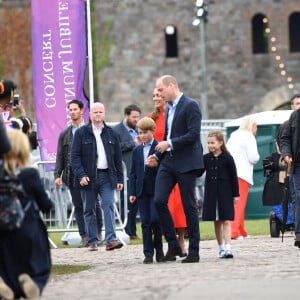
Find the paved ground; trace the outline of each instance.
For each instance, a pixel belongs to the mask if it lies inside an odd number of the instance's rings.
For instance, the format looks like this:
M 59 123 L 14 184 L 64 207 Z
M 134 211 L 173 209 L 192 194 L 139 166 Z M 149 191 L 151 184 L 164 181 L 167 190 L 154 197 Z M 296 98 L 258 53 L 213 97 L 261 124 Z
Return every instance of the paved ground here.
M 160 299 L 168 300 L 197 299 L 221 300 L 228 299 L 270 299 L 274 300 L 281 299 L 300 299 L 300 249 L 293 246 L 293 237 L 287 233 L 282 243 L 280 238 L 271 238 L 267 236 L 253 237 L 246 239 L 232 242 L 232 248 L 234 259 L 222 259 L 217 258 L 218 251 L 216 241 L 202 241 L 200 247 L 200 263 L 188 264 L 182 264 L 180 259 L 174 262 L 146 265 L 142 264 L 143 257 L 142 245 L 130 245 L 114 251 L 105 251 L 104 247 L 100 248 L 98 252 L 90 252 L 85 249 L 74 248 L 70 249 L 52 249 L 53 264 L 84 264 L 92 266 L 89 270 L 70 275 L 59 276 L 50 280 L 44 292 L 42 299 L 48 300 L 67 299 L 106 299 L 115 300 L 128 299 L 132 300 L 139 299 L 145 300 Z

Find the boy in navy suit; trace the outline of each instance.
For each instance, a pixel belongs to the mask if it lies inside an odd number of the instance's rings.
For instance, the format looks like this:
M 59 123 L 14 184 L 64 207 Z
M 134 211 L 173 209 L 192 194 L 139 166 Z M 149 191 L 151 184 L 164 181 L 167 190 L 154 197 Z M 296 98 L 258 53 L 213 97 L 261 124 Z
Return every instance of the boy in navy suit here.
M 138 121 L 137 125 L 139 137 L 141 139 L 142 143 L 133 150 L 131 161 L 131 169 L 129 179 L 129 201 L 132 203 L 137 201 L 142 225 L 143 245 L 143 250 L 145 257 L 143 263 L 148 264 L 153 263 L 154 249 L 156 250 L 156 261 L 161 262 L 164 256 L 163 252 L 162 235 L 161 226 L 154 202 L 155 178 L 156 180 L 157 167 L 147 167 L 145 163 L 149 155 L 154 154 L 157 141 L 152 137 L 155 129 L 155 123 L 150 117 L 145 117 Z

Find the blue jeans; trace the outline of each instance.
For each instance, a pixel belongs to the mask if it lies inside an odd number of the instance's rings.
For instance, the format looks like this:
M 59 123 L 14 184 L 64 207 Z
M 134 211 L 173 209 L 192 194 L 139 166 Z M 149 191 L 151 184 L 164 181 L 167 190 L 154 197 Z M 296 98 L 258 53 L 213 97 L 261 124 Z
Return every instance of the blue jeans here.
M 86 235 L 85 225 L 84 221 L 83 208 L 83 202 L 81 198 L 80 188 L 76 186 L 77 187 L 70 186 L 69 189 L 70 189 L 70 193 L 72 198 L 72 202 L 74 207 L 75 217 L 78 228 L 79 233 L 81 237 L 85 237 Z
M 101 205 L 103 212 L 104 217 L 105 233 L 105 238 L 106 242 L 110 242 L 116 239 L 115 221 L 114 200 L 114 190 L 111 185 L 109 178 L 108 172 L 98 172 L 95 185 L 95 189 L 81 189 L 81 193 L 84 205 L 84 217 L 88 242 L 89 245 L 93 244 L 97 244 L 98 240 L 98 227 L 96 219 L 96 203 L 98 200 L 98 193 L 101 198 Z
M 154 253 L 154 249 L 159 250 L 163 250 L 162 237 L 162 231 L 161 227 L 155 206 L 154 201 L 154 196 L 147 195 L 143 194 L 137 198 L 137 203 L 140 213 L 142 231 L 143 241 L 143 249 L 144 255 L 149 257 L 153 257 Z M 153 239 L 151 238 L 153 233 Z
M 194 193 L 196 177 L 196 172 L 194 171 L 183 173 L 178 172 L 174 158 L 167 154 L 166 154 L 162 161 L 158 170 L 155 187 L 155 204 L 161 223 L 165 237 L 168 243 L 168 248 L 175 248 L 179 247 L 179 243 L 177 239 L 173 221 L 168 208 L 168 202 L 169 196 L 176 183 L 178 182 L 179 186 L 184 209 L 186 215 L 189 240 L 189 254 L 199 255 L 200 232 L 199 227 L 199 222 Z
M 294 165 L 293 182 L 295 193 L 295 200 L 294 205 L 295 219 L 294 226 L 295 236 L 300 238 L 300 163 L 297 163 Z
M 82 200 L 80 188 L 76 186 L 71 186 L 69 187 L 72 200 L 72 201 L 74 208 L 75 218 L 78 228 L 79 233 L 82 238 L 86 237 L 86 233 L 84 217 L 83 208 L 83 200 Z M 102 216 L 102 212 L 99 201 L 96 201 L 96 216 L 98 232 L 100 233 L 102 230 L 103 225 Z

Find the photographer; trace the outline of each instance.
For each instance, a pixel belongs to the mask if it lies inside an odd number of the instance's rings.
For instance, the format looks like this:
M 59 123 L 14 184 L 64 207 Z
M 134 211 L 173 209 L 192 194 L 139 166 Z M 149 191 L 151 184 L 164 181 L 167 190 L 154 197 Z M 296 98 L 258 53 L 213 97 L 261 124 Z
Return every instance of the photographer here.
M 9 125 L 9 118 L 15 116 L 15 117 L 19 116 L 23 116 L 26 115 L 26 112 L 23 105 L 23 101 L 18 94 L 15 93 L 17 86 L 13 81 L 4 79 L 0 81 L 0 111 L 2 114 L 2 116 L 6 126 Z

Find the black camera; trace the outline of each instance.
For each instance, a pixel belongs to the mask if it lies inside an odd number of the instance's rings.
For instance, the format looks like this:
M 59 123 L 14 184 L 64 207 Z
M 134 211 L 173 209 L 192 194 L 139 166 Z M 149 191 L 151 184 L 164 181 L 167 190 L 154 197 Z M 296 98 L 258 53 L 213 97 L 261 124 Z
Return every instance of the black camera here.
M 13 99 L 13 105 L 15 108 L 18 104 L 19 106 L 20 99 L 20 95 L 18 94 L 14 94 Z

